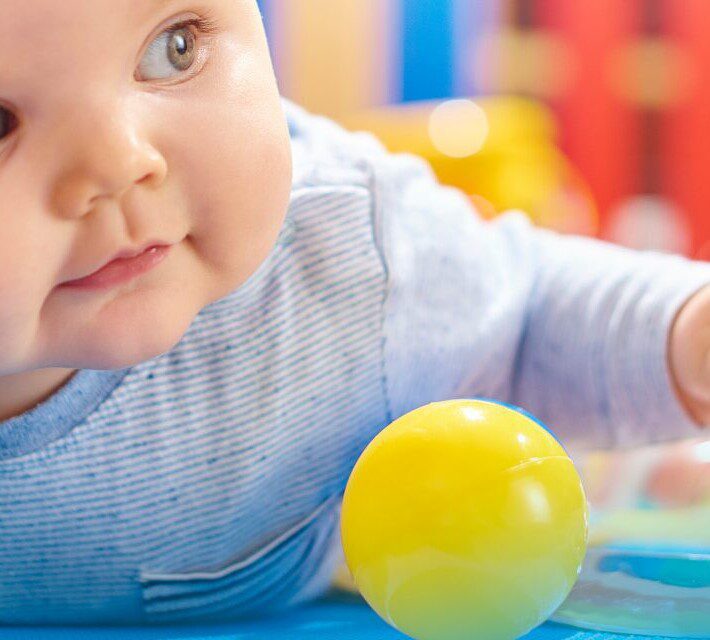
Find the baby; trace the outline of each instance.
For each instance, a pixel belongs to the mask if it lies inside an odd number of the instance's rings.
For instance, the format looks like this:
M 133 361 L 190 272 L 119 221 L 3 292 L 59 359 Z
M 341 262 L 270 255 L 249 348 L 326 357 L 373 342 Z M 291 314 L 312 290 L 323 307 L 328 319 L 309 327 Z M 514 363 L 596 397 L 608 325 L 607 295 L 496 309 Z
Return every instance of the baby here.
M 670 440 L 697 434 L 710 415 L 710 266 L 676 257 L 636 253 L 587 239 L 563 237 L 532 228 L 521 213 L 508 213 L 493 224 L 479 220 L 463 193 L 438 184 L 425 161 L 409 155 L 389 155 L 371 135 L 349 133 L 279 97 L 256 0 L 12 0 L 3 2 L 0 24 L 0 589 L 0 623 L 141 623 L 226 618 L 305 601 L 325 590 L 339 557 L 338 506 L 350 471 L 363 447 L 390 421 L 424 403 L 455 397 L 487 396 L 519 404 L 547 422 L 568 444 L 608 447 Z

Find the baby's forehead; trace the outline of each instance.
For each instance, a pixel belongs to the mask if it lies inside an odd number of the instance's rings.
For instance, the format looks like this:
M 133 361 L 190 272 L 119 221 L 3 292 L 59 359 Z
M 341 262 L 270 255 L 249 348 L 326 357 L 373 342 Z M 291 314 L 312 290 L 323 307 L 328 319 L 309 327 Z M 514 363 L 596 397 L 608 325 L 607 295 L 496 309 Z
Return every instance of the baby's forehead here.
M 11 27 L 35 25 L 41 22 L 55 23 L 59 20 L 69 21 L 79 19 L 83 16 L 119 15 L 140 17 L 145 17 L 160 10 L 164 7 L 181 4 L 179 0 L 90 0 L 63 0 L 59 3 L 55 0 L 23 0 L 19 2 L 4 2 L 2 8 L 2 21 L 5 27 Z
M 22 81 L 25 86 L 38 82 L 54 81 L 73 73 L 77 74 L 90 69 L 99 69 L 101 64 L 110 64 L 117 59 L 126 61 L 161 19 L 169 17 L 172 7 L 176 11 L 190 11 L 195 3 L 184 0 L 42 0 L 23 0 L 4 2 L 0 0 L 0 87 L 0 100 L 3 96 L 3 91 Z M 202 1 L 199 6 L 219 4 L 221 0 Z

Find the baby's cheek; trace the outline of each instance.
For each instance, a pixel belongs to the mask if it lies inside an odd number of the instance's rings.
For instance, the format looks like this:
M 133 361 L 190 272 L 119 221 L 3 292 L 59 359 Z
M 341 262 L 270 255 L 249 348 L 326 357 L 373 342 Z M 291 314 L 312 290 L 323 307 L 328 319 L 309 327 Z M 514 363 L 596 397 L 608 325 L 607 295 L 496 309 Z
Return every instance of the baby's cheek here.
M 235 285 L 240 284 L 255 272 L 272 251 L 285 216 L 288 205 L 288 191 L 278 184 L 284 179 L 277 173 L 282 170 L 276 157 L 273 167 L 243 179 L 244 185 L 235 181 L 224 191 L 222 200 L 213 212 L 213 231 L 209 242 L 212 258 L 222 264 Z
M 22 278 L 23 269 L 8 267 L 4 260 L 0 266 L 0 375 L 6 374 L 22 367 L 32 348 L 32 337 L 36 335 L 39 319 L 39 307 L 31 292 L 31 287 Z
M 11 366 L 27 366 L 27 359 L 40 348 L 39 342 L 44 326 L 52 316 L 53 289 L 56 284 L 57 272 L 62 259 L 60 252 L 63 244 L 52 228 L 50 222 L 32 214 L 33 209 L 29 205 L 13 209 L 25 215 L 13 215 L 11 220 L 3 220 L 0 214 L 0 372 Z
M 173 180 L 180 184 L 180 190 L 186 197 L 184 210 L 189 216 L 190 235 L 196 254 L 214 276 L 222 293 L 226 293 L 245 281 L 263 262 L 273 247 L 285 216 L 291 188 L 291 150 L 288 128 L 265 44 L 257 36 L 260 32 L 258 11 L 254 13 L 254 25 L 238 26 L 239 38 L 222 40 L 204 78 L 194 84 L 194 92 L 189 99 L 171 103 L 171 118 L 165 118 L 161 137 Z M 190 127 L 178 125 L 189 121 Z
M 0 241 L 0 302 L 0 312 L 5 311 L 27 305 L 28 299 L 43 268 L 36 250 L 23 241 L 23 235 L 19 229 L 5 228 L 2 233 L 3 237 Z
M 200 166 L 196 166 L 192 174 L 196 181 L 193 186 L 203 185 L 197 192 L 195 209 L 201 212 L 195 219 L 194 236 L 203 251 L 203 256 L 215 270 L 222 273 L 235 285 L 245 281 L 259 266 L 271 251 L 284 219 L 289 200 L 291 180 L 290 146 L 278 117 L 257 122 L 247 119 L 254 126 L 248 126 L 238 120 L 230 125 L 237 131 L 229 132 L 234 142 L 229 147 L 229 153 L 206 153 Z M 231 119 L 239 118 L 232 112 Z

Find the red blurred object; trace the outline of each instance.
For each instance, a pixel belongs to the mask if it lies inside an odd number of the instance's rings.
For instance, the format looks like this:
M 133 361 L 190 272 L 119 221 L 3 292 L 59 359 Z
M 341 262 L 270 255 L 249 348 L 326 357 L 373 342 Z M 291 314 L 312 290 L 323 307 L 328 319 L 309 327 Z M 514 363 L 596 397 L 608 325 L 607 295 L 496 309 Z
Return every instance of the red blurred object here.
M 710 111 L 710 3 L 706 0 L 664 0 L 663 10 L 666 24 L 665 30 L 669 37 L 685 51 L 694 68 L 692 72 L 696 80 L 687 98 L 669 109 L 665 115 L 664 148 L 662 163 L 666 189 L 670 197 L 678 203 L 687 216 L 693 231 L 693 256 L 710 261 Z
M 611 53 L 633 37 L 638 13 L 638 2 L 620 2 L 616 0 L 596 0 L 592 2 L 571 2 L 567 0 L 539 0 L 536 8 L 538 23 L 566 41 L 573 52 L 577 71 L 566 93 L 551 102 L 560 119 L 562 132 L 561 139 L 562 147 L 575 163 L 590 185 L 602 214 L 602 229 L 604 229 L 609 211 L 628 196 L 637 192 L 637 159 L 640 153 L 640 123 L 633 108 L 614 92 L 608 80 Z
M 710 3 L 705 0 L 596 0 L 592 2 L 571 2 L 567 0 L 530 0 L 536 26 L 550 31 L 565 41 L 572 54 L 575 71 L 566 92 L 550 101 L 560 120 L 562 147 L 588 181 L 601 212 L 601 236 L 611 237 L 616 213 L 623 204 L 641 196 L 649 196 L 668 202 L 670 209 L 678 212 L 678 222 L 691 238 L 687 251 L 695 258 L 710 260 L 710 181 L 707 174 L 710 163 L 710 24 Z

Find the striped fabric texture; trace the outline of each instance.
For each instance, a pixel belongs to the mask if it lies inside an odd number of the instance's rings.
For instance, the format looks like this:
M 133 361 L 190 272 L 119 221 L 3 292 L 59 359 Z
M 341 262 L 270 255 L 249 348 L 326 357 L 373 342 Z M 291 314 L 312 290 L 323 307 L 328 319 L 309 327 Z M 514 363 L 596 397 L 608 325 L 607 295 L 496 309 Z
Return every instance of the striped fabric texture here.
M 576 439 L 603 447 L 693 435 L 695 429 L 676 401 L 668 378 L 665 349 L 670 322 L 688 296 L 710 280 L 710 268 L 678 258 L 635 254 L 583 239 L 567 239 L 534 230 L 521 214 L 511 214 L 491 225 L 478 219 L 463 194 L 437 184 L 428 165 L 413 156 L 388 154 L 371 135 L 351 133 L 284 100 L 294 155 L 294 179 L 290 208 L 275 248 L 254 275 L 238 290 L 203 309 L 178 344 L 163 356 L 120 371 L 81 370 L 49 399 L 25 413 L 0 424 L 0 623 L 134 623 L 221 619 L 303 601 L 325 590 L 339 553 L 338 518 L 341 494 L 358 455 L 382 427 L 403 413 L 429 401 L 483 395 L 521 405 L 544 420 L 566 443 Z
M 383 375 L 382 331 L 385 272 L 372 232 L 373 201 L 366 172 L 350 170 L 343 177 L 304 179 L 294 186 L 288 217 L 272 255 L 241 289 L 202 310 L 178 346 L 159 358 L 120 372 L 81 371 L 48 402 L 0 426 L 0 622 L 129 622 L 216 618 L 287 602 L 319 580 L 326 586 L 330 574 L 317 575 L 338 539 L 338 501 L 357 455 L 387 420 Z

